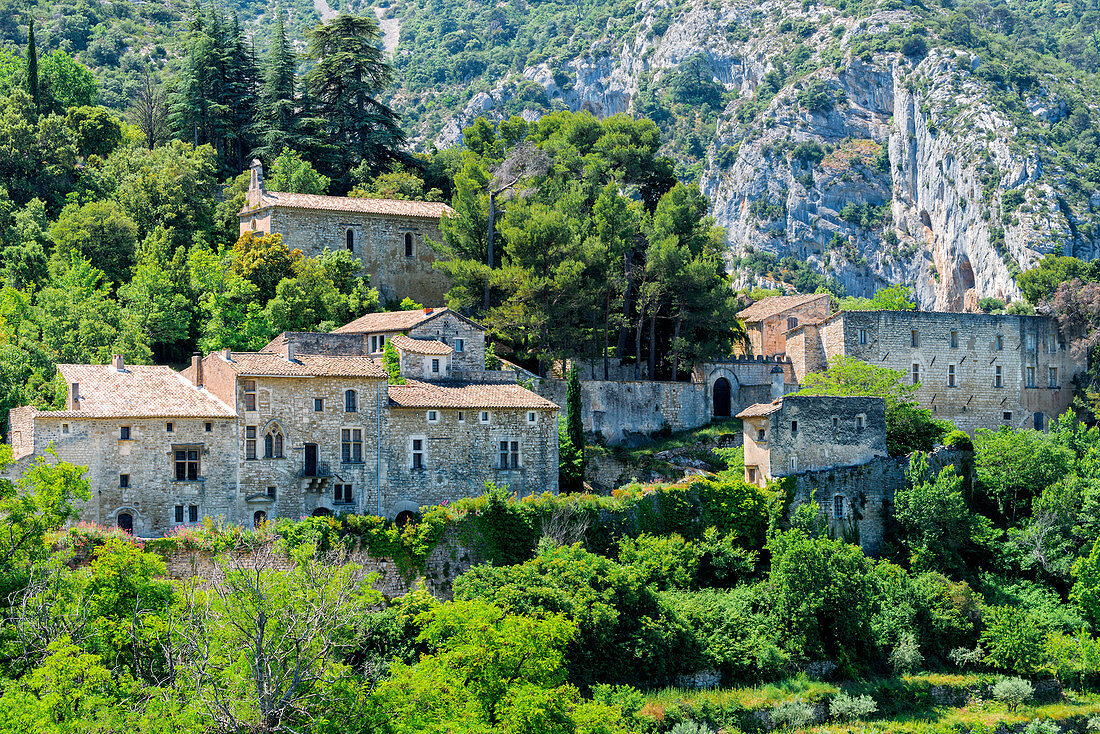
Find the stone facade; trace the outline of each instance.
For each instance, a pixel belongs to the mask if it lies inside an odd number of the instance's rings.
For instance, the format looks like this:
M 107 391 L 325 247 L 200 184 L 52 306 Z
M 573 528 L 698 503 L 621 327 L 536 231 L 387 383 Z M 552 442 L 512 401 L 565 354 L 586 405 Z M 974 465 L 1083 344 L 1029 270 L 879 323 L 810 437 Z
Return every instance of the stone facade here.
M 803 472 L 866 464 L 875 458 L 887 455 L 886 440 L 885 399 L 869 397 L 806 396 L 791 395 L 771 403 L 752 406 L 738 415 L 743 421 L 744 456 L 746 481 L 762 486 L 769 480 Z
M 309 257 L 327 250 L 347 249 L 362 262 L 372 286 L 378 289 L 385 300 L 397 302 L 407 297 L 422 303 L 440 303 L 451 284 L 445 273 L 435 268 L 436 257 L 430 242 L 441 242 L 440 218 L 451 214 L 450 207 L 437 203 L 304 195 L 265 191 L 263 184 L 262 165 L 253 160 L 251 182 L 245 207 L 239 214 L 241 235 L 250 232 L 266 234 L 279 233 L 288 247 L 300 250 Z
M 60 367 L 68 380 L 82 379 L 65 411 L 41 412 L 29 407 L 11 411 L 12 441 L 16 446 L 16 474 L 52 446 L 61 459 L 87 467 L 93 497 L 81 511 L 81 519 L 129 528 L 140 535 L 159 536 L 176 526 L 218 516 L 231 523 L 248 524 L 281 517 L 352 512 L 396 518 L 402 513 L 481 493 L 489 481 L 520 495 L 557 490 L 558 454 L 557 406 L 519 385 L 489 373 L 480 381 L 472 369 L 464 372 L 470 379 L 458 383 L 449 369 L 433 375 L 418 351 L 445 352 L 453 348 L 438 340 L 396 335 L 393 340 L 407 345 L 406 385 L 391 385 L 379 360 L 363 354 L 361 334 L 288 334 L 257 353 L 219 352 L 198 358 L 180 374 L 167 367 L 110 368 L 80 365 Z M 455 332 L 445 333 L 442 320 L 433 324 L 431 334 L 455 344 L 456 333 L 466 333 L 467 322 L 459 319 Z M 483 339 L 471 339 L 471 352 L 484 354 Z M 176 468 L 182 450 L 182 475 Z
M 827 318 L 831 311 L 831 296 L 826 293 L 794 296 L 774 296 L 765 298 L 740 312 L 738 316 L 744 323 L 752 354 L 770 356 L 785 354 L 787 350 L 787 333 L 804 323 L 817 323 Z
M 904 311 L 840 312 L 822 323 L 802 325 L 787 340 L 801 346 L 789 352 L 798 375 L 824 370 L 827 358 L 844 355 L 903 372 L 907 382 L 919 383 L 915 401 L 938 418 L 948 419 L 967 432 L 1004 425 L 1044 430 L 1051 420 L 1069 408 L 1074 392 L 1074 377 L 1084 369 L 1084 361 L 1074 358 L 1053 317 Z

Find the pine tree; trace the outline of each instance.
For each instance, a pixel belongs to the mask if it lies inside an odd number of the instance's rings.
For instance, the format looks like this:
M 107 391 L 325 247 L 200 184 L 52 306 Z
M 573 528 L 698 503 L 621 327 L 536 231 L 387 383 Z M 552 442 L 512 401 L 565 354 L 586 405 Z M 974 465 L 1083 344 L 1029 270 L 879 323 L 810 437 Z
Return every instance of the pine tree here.
M 237 14 L 233 13 L 225 53 L 225 68 L 226 76 L 222 102 L 227 109 L 226 132 L 226 150 L 223 162 L 230 170 L 237 171 L 244 169 L 246 155 L 252 147 L 252 121 L 255 116 L 255 102 L 258 83 L 258 73 L 254 62 L 251 42 L 244 37 Z
M 288 147 L 297 148 L 298 125 L 296 101 L 296 71 L 297 59 L 288 39 L 285 26 L 285 12 L 280 3 L 276 9 L 276 19 L 273 37 L 265 58 L 264 76 L 254 129 L 254 133 L 260 142 L 253 155 L 272 159 Z
M 34 26 L 34 20 L 32 16 L 29 25 L 27 56 L 26 64 L 27 72 L 27 80 L 28 92 L 32 99 L 36 110 L 40 109 L 40 98 L 38 65 Z

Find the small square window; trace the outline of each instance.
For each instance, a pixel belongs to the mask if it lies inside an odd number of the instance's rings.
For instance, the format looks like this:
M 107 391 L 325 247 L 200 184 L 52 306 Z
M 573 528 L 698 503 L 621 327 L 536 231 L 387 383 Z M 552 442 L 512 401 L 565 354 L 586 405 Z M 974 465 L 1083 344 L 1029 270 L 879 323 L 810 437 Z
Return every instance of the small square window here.
M 859 329 L 858 336 L 859 344 L 864 345 L 868 344 L 868 337 L 866 329 Z
M 204 427 L 205 432 L 212 432 L 213 428 L 213 426 L 212 422 L 205 422 Z
M 917 385 L 920 381 L 920 365 L 917 363 L 913 363 L 911 367 L 911 374 L 912 384 Z
M 313 398 L 313 412 L 323 412 L 324 408 L 324 398 Z
M 1026 349 L 1028 352 L 1032 352 L 1036 351 L 1036 336 L 1034 332 L 1029 332 L 1026 336 Z
M 793 420 L 792 422 L 791 420 L 791 433 L 793 434 L 797 434 L 798 432 L 798 422 L 797 420 Z
M 431 372 L 434 374 L 438 374 L 440 371 L 440 360 L 437 358 L 433 358 L 431 361 Z
M 61 427 L 61 430 L 62 434 L 69 434 L 70 432 L 70 425 L 67 423 L 63 423 Z
M 454 351 L 458 353 L 464 352 L 464 339 L 460 338 L 455 339 Z
M 1003 369 L 1001 365 L 995 366 L 994 384 L 997 389 L 1003 387 Z
M 465 412 L 463 411 L 458 411 L 457 418 L 457 422 L 460 423 L 465 423 L 466 421 Z
M 439 421 L 439 416 L 438 411 L 434 410 L 428 410 L 427 413 L 427 418 L 428 422 L 434 423 Z
M 192 505 L 188 507 L 188 522 L 193 523 L 198 522 L 199 512 L 199 506 Z
M 835 431 L 839 428 L 839 417 L 837 416 L 832 416 L 832 426 Z
M 131 440 L 131 426 L 120 426 L 120 440 Z
M 757 440 L 762 442 L 765 438 L 766 433 L 764 429 L 757 429 Z
M 953 349 L 958 347 L 958 330 L 950 330 L 950 345 Z
M 914 328 L 911 332 L 911 347 L 919 347 L 919 342 L 918 331 Z
M 948 387 L 952 388 L 956 387 L 956 365 L 950 364 L 948 367 Z
M 1027 387 L 1035 387 L 1036 385 L 1035 367 L 1026 367 L 1026 375 Z
M 415 470 L 420 470 L 424 468 L 424 460 L 423 439 L 412 439 L 411 443 L 412 445 L 411 468 Z
M 130 474 L 123 473 L 119 475 L 119 484 L 120 488 L 126 488 L 130 487 Z
M 798 471 L 798 462 L 797 457 L 793 456 L 790 459 L 790 470 L 793 474 Z
M 479 419 L 481 423 L 490 423 L 490 411 L 481 411 Z
M 527 414 L 527 421 L 529 424 L 533 424 L 537 422 L 537 413 L 534 411 L 529 411 Z
M 865 425 L 865 419 L 863 415 L 857 415 L 855 423 L 857 430 L 863 430 Z
M 1003 351 L 1004 347 L 1004 339 L 1003 335 L 997 335 L 995 341 L 995 351 Z
M 174 432 L 174 423 L 170 422 L 169 422 L 167 423 L 166 424 L 166 432 L 170 433 Z
M 266 495 L 270 498 L 274 499 L 276 496 L 276 491 L 277 491 L 275 486 L 270 486 L 266 488 Z
M 1058 371 L 1057 367 L 1048 367 L 1048 373 L 1049 387 L 1054 388 L 1058 387 Z
M 174 521 L 177 523 L 184 523 L 184 506 L 180 505 L 174 506 Z
M 1012 419 L 1012 412 L 1007 412 L 1007 411 L 1003 413 L 1003 420 L 1006 421 L 1011 421 Z

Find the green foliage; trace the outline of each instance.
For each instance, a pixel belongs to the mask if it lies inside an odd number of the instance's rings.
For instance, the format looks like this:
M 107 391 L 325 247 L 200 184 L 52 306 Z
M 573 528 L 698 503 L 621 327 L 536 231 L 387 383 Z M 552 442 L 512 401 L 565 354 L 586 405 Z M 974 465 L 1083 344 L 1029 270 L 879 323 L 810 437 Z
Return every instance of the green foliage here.
M 1047 629 L 1036 618 L 1017 607 L 999 606 L 986 608 L 983 613 L 984 628 L 981 633 L 980 641 L 987 654 L 983 661 L 995 667 L 1023 675 L 1034 674 L 1043 662 L 1044 642 Z
M 401 372 L 400 361 L 400 356 L 396 349 L 389 340 L 386 340 L 383 349 L 383 365 L 389 374 L 388 381 L 390 385 L 398 385 L 405 384 L 406 381 Z
M 1011 711 L 1015 711 L 1020 705 L 1030 699 L 1034 693 L 1034 689 L 1029 681 L 1019 678 L 1002 678 L 994 684 L 991 692 L 996 699 L 1005 703 Z
M 909 311 L 917 309 L 913 297 L 913 291 L 911 287 L 902 285 L 895 285 L 878 289 L 871 299 L 852 297 L 843 298 L 839 302 L 839 309 L 849 311 Z
M 570 368 L 567 376 L 566 409 L 564 418 L 565 440 L 559 443 L 559 455 L 563 470 L 561 478 L 565 483 L 558 482 L 563 491 L 578 491 L 583 488 L 585 461 L 585 438 L 582 419 L 582 400 L 579 371 L 574 363 Z
M 841 690 L 832 700 L 829 705 L 829 712 L 831 717 L 838 721 L 847 721 L 865 718 L 873 714 L 878 710 L 878 706 L 870 695 L 853 696 Z
M 1069 597 L 1077 606 L 1094 627 L 1100 626 L 1100 540 L 1093 546 L 1088 556 L 1078 559 L 1073 566 L 1072 571 L 1075 581 Z
M 270 169 L 266 174 L 267 178 L 265 185 L 269 190 L 305 194 L 327 194 L 331 179 L 318 173 L 310 163 L 304 160 L 298 152 L 285 148 L 275 159 Z
M 973 451 L 974 447 L 973 442 L 967 433 L 959 430 L 951 430 L 943 439 L 944 445 L 949 448 L 964 451 Z
M 1019 431 L 1003 426 L 996 431 L 979 430 L 974 439 L 978 484 L 984 497 L 993 504 L 1003 521 L 1013 521 L 1028 513 L 1033 499 L 1046 488 L 1068 473 L 1073 461 L 1073 455 L 1068 449 L 1057 444 L 1051 436 L 1037 431 L 1023 430 Z
M 895 501 L 895 513 L 908 554 L 908 560 L 915 572 L 932 570 L 955 576 L 963 574 L 967 566 L 965 558 L 974 552 L 975 538 L 982 531 L 982 523 L 967 505 L 962 492 L 963 479 L 953 466 L 944 467 L 937 476 L 930 477 L 925 456 L 922 452 L 911 455 L 908 473 L 908 486 L 898 489 Z
M 50 228 L 50 236 L 56 244 L 55 256 L 63 267 L 74 253 L 86 259 L 92 266 L 101 270 L 110 282 L 116 283 L 128 281 L 138 238 L 137 226 L 121 207 L 113 201 L 95 201 L 80 206 L 70 203 L 61 212 L 57 220 Z

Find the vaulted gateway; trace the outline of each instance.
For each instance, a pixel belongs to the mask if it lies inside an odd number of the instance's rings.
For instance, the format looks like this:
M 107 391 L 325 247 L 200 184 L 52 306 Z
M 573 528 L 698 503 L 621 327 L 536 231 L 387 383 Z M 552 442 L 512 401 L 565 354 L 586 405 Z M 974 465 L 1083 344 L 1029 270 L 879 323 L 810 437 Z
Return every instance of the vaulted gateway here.
M 724 377 L 719 377 L 715 382 L 712 390 L 713 400 L 713 417 L 729 417 L 731 414 L 731 385 L 728 379 Z

